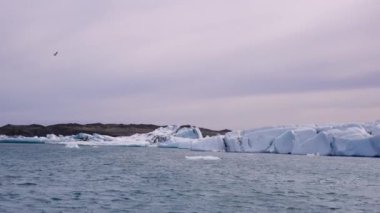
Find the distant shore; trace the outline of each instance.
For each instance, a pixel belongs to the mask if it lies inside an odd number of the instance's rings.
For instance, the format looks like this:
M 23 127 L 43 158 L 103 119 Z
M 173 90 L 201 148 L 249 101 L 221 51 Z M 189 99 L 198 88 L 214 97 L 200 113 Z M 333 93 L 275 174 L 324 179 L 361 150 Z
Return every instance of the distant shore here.
M 46 126 L 37 124 L 25 125 L 12 125 L 10 124 L 0 127 L 0 135 L 15 136 L 45 136 L 48 134 L 62 135 L 66 136 L 69 135 L 74 135 L 80 133 L 94 134 L 95 133 L 104 135 L 115 136 L 130 136 L 139 133 L 139 134 L 152 132 L 153 131 L 161 126 L 150 124 L 106 124 L 98 123 L 86 124 L 69 123 L 65 124 L 58 124 L 50 125 Z M 224 130 L 214 130 L 203 128 L 199 128 L 204 136 L 213 136 L 219 134 L 224 134 L 230 131 L 226 129 Z M 190 126 L 188 125 L 182 125 L 185 126 Z

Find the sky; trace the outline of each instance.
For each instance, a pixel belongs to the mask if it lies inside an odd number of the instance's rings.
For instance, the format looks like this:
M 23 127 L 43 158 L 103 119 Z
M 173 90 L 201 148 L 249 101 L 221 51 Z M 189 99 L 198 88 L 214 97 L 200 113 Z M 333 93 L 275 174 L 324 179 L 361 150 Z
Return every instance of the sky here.
M 86 0 L 67 0 L 63 1 L 35 0 L 2 1 L 0 8 L 0 125 L 15 124 L 95 123 L 149 123 L 161 125 L 174 124 L 189 124 L 216 129 L 242 129 L 266 126 L 296 124 L 377 121 L 380 117 L 380 0 L 339 0 L 334 1 L 316 0 L 251 0 L 195 0 L 191 1 L 173 0 L 114 1 Z M 58 50 L 57 56 L 52 55 Z

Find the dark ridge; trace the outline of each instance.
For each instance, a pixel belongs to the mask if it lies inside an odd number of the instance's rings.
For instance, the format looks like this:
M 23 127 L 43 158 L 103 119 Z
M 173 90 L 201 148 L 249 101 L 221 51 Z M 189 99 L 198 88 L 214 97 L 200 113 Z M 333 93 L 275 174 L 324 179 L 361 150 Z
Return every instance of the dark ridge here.
M 208 136 L 223 135 L 229 132 L 230 132 L 232 131 L 227 129 L 221 130 L 213 130 L 204 128 L 200 128 L 200 132 L 201 131 L 203 136 Z
M 221 130 L 213 130 L 205 128 L 199 127 L 201 128 L 199 128 L 203 136 L 210 136 L 223 135 L 229 132 L 230 132 L 232 131 L 227 129 Z M 181 125 L 180 128 L 185 127 L 191 127 L 191 125 L 187 125 L 189 124 L 185 125 Z
M 76 123 L 69 123 L 65 124 L 58 124 L 46 126 L 36 124 L 26 125 L 14 125 L 8 124 L 0 128 L 0 135 L 15 136 L 26 136 L 30 137 L 35 136 L 45 136 L 48 134 L 63 135 L 65 136 L 70 135 L 74 135 L 80 133 L 86 133 L 91 134 L 96 133 L 104 135 L 115 136 L 130 136 L 137 133 L 147 133 L 153 131 L 161 126 L 150 124 L 106 124 L 98 123 L 84 124 L 84 125 Z M 202 128 L 199 128 L 204 136 L 213 136 L 219 134 L 224 134 L 231 130 L 223 130 L 219 131 Z M 188 127 L 191 125 L 183 125 Z
M 0 127 L 0 135 L 17 136 L 46 136 L 47 134 L 64 135 L 74 135 L 80 133 L 86 133 L 91 134 L 96 133 L 104 135 L 115 136 L 129 136 L 138 133 L 147 133 L 152 131 L 160 127 L 156 125 L 134 124 L 103 124 L 99 123 L 87 124 L 84 125 L 75 123 L 69 123 L 65 124 L 58 124 L 46 126 L 33 124 L 31 125 L 10 125 L 10 124 Z

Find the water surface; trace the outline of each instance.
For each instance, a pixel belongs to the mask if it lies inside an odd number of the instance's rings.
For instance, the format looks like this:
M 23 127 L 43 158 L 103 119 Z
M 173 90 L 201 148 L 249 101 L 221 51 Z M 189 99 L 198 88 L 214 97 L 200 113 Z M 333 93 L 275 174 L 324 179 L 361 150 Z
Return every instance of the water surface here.
M 121 212 L 125 211 L 154 212 L 271 212 L 279 211 L 306 212 L 346 211 L 359 212 L 378 212 L 380 208 L 380 158 L 322 157 L 269 154 L 213 153 L 173 149 L 143 148 L 116 146 L 80 146 L 80 148 L 68 148 L 63 145 L 39 144 L 0 144 L 0 212 Z M 188 156 L 215 156 L 221 158 L 201 158 Z

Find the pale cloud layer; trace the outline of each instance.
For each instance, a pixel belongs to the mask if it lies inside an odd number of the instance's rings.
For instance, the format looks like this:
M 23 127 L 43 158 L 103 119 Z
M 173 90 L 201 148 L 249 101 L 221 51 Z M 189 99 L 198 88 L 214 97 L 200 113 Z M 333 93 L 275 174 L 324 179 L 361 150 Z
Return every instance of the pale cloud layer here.
M 290 0 L 278 1 L 95 1 L 5 1 L 0 8 L 0 32 L 2 45 L 0 45 L 0 124 L 81 122 L 183 124 L 187 123 L 214 128 L 246 128 L 268 125 L 321 122 L 371 121 L 379 119 L 380 103 L 376 98 L 380 91 L 380 26 L 380 2 L 376 0 L 310 1 Z M 60 51 L 56 58 L 52 55 L 56 50 Z

